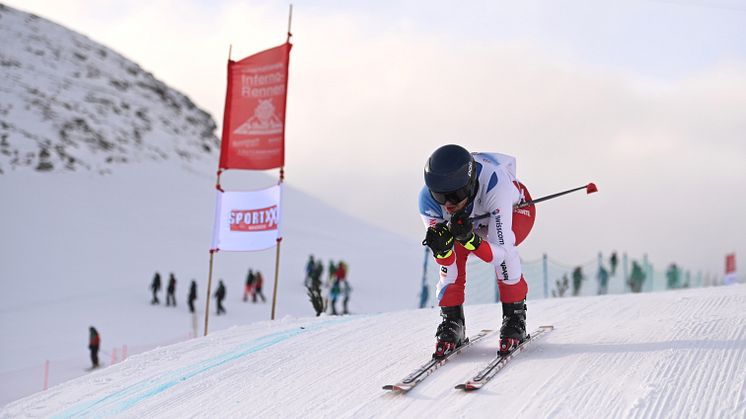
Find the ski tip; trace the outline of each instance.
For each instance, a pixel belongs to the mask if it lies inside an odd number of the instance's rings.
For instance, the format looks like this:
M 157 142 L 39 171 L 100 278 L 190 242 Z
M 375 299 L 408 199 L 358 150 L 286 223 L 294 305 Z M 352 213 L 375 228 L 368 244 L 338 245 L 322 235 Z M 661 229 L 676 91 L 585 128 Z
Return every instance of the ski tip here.
M 399 392 L 399 393 L 408 391 L 411 388 L 408 388 L 396 385 L 384 385 L 381 389 L 388 390 L 394 392 Z
M 553 325 L 546 325 L 538 327 L 541 329 L 552 330 L 555 328 Z
M 470 383 L 463 383 L 456 386 L 455 385 L 455 389 L 459 389 L 468 392 L 476 390 L 477 390 L 482 387 L 481 386 Z

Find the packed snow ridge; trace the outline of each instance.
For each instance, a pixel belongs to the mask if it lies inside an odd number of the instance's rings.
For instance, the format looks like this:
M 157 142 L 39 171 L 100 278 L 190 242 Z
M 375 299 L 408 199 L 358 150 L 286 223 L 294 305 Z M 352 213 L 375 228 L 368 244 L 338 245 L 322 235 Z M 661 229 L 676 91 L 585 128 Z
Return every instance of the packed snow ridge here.
M 556 329 L 531 345 L 481 390 L 469 394 L 453 387 L 474 375 L 496 352 L 497 336 L 483 340 L 454 358 L 407 394 L 388 393 L 380 387 L 396 382 L 430 357 L 434 344 L 433 332 L 439 319 L 436 308 L 367 315 L 312 318 L 286 318 L 280 321 L 255 323 L 132 356 L 125 361 L 14 402 L 0 410 L 0 417 L 299 417 L 527 417 L 742 418 L 746 416 L 746 285 L 738 285 L 643 294 L 614 295 L 529 301 L 528 329 L 551 323 Z M 466 306 L 468 334 L 500 326 L 500 304 Z
M 116 164 L 174 159 L 189 161 L 214 157 L 219 149 L 219 140 L 214 134 L 217 125 L 209 114 L 195 106 L 188 97 L 170 88 L 130 60 L 82 35 L 39 17 L 0 4 L 0 36 L 3 46 L 0 50 L 0 174 L 13 170 L 61 171 L 88 170 L 104 173 L 110 172 Z

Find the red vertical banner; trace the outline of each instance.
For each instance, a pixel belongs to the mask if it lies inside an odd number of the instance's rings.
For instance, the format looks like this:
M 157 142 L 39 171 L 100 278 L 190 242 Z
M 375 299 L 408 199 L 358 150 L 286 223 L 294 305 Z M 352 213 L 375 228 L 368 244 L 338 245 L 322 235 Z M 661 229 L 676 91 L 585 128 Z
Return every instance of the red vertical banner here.
M 236 62 L 228 60 L 228 77 L 219 169 L 227 169 L 265 170 L 284 166 L 284 147 L 286 103 L 289 65 L 289 56 L 292 44 L 286 43 L 280 46 L 260 52 Z
M 725 271 L 726 275 L 735 273 L 736 271 L 736 257 L 735 253 L 734 253 L 726 255 Z

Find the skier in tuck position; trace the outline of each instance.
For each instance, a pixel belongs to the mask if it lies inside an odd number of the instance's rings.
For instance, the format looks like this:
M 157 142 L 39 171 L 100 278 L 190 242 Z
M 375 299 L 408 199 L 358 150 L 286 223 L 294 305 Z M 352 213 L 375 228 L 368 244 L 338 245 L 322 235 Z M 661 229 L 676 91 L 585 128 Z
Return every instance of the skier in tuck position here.
M 440 278 L 436 288 L 442 320 L 436 331 L 437 342 L 433 358 L 444 357 L 466 342 L 465 322 L 463 309 L 467 258 L 472 254 L 495 267 L 503 312 L 502 325 L 500 331 L 499 353 L 506 354 L 526 339 L 526 310 L 525 299 L 529 288 L 522 274 L 521 264 L 512 227 L 513 219 L 513 206 L 521 201 L 522 193 L 515 175 L 515 158 L 495 153 L 471 153 L 461 146 L 451 144 L 440 147 L 427 160 L 424 171 L 425 185 L 420 194 L 419 209 L 427 230 L 423 244 L 430 248 L 440 268 Z

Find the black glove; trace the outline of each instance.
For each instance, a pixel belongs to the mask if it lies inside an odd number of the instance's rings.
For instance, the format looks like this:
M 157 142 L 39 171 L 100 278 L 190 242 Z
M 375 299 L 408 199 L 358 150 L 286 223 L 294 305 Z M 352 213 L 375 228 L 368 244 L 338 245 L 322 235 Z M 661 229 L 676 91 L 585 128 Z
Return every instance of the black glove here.
M 472 221 L 464 211 L 457 211 L 452 217 L 450 223 L 450 231 L 456 240 L 469 250 L 475 250 L 481 243 L 481 238 L 474 233 Z
M 446 258 L 450 256 L 452 252 L 454 242 L 454 238 L 448 228 L 447 223 L 443 222 L 428 228 L 425 239 L 423 240 L 422 244 L 429 247 L 437 258 Z

